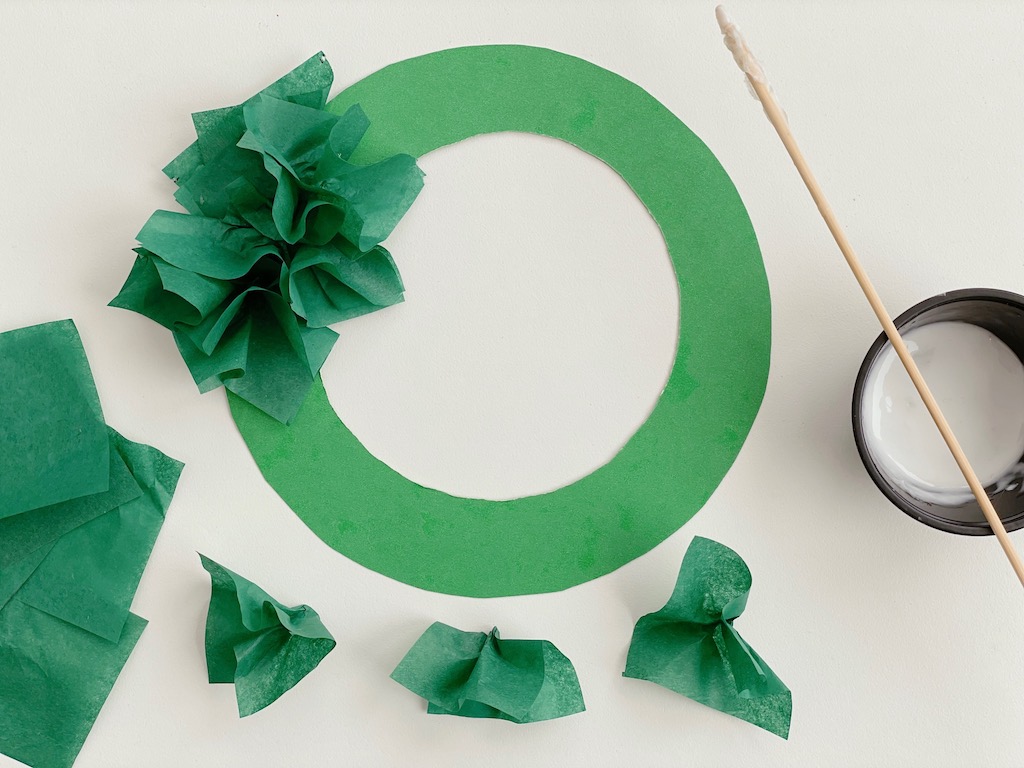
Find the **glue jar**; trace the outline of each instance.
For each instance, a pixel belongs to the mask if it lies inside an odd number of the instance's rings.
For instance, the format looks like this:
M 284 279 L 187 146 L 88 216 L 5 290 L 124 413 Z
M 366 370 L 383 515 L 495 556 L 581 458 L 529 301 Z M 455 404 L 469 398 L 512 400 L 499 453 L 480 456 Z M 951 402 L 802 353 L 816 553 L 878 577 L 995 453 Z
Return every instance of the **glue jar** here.
M 1005 291 L 989 289 L 962 289 L 932 297 L 907 310 L 894 321 L 1008 531 L 1024 528 L 1024 297 Z M 943 531 L 968 535 L 990 535 L 991 529 L 887 338 L 881 333 L 870 348 L 858 372 L 853 395 L 852 421 L 855 443 L 866 470 L 879 489 L 898 508 L 920 522 Z

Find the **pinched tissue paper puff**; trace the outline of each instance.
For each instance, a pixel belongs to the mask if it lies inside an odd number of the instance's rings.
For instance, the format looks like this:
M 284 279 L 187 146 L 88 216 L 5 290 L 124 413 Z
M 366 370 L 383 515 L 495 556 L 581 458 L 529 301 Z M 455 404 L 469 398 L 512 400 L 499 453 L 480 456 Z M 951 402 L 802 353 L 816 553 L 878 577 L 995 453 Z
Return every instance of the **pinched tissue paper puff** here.
M 305 605 L 286 607 L 253 583 L 200 554 L 203 566 L 211 575 L 211 597 L 206 628 L 206 655 L 210 683 L 234 683 L 239 715 L 245 717 L 265 708 L 294 686 L 318 665 L 337 644 L 313 609 Z
M 707 538 L 695 537 L 684 556 L 675 588 L 667 604 L 659 611 L 642 617 L 637 623 L 629 650 L 624 676 L 649 680 L 706 705 L 754 724 L 787 739 L 793 710 L 791 692 L 732 626 L 744 610 L 752 582 L 750 573 L 744 561 L 731 549 Z
M 130 612 L 131 603 L 183 466 L 154 448 L 129 441 L 103 423 L 92 379 L 75 325 L 68 320 L 0 334 L 1 366 L 9 376 L 0 395 L 0 465 L 19 461 L 26 476 L 20 484 L 30 492 L 21 498 L 43 498 L 28 479 L 35 478 L 42 484 L 60 485 L 60 462 L 69 465 L 68 481 L 81 477 L 83 439 L 103 462 L 102 479 L 78 486 L 66 485 L 46 498 L 63 500 L 0 517 L 0 751 L 33 767 L 61 768 L 72 764 L 146 622 Z M 37 375 L 45 366 L 38 356 L 43 349 L 53 362 L 49 380 Z M 22 419 L 32 413 L 43 425 L 36 435 Z M 38 378 L 46 397 L 24 384 Z M 92 437 L 98 415 L 101 444 Z M 53 410 L 48 412 L 42 403 L 53 402 Z
M 111 304 L 141 313 L 171 330 L 183 358 L 201 392 L 224 386 L 281 423 L 291 422 L 338 336 L 328 326 L 402 301 L 404 288 L 393 259 L 380 243 L 390 234 L 421 190 L 423 175 L 410 155 L 394 155 L 367 166 L 347 162 L 370 124 L 358 104 L 338 116 L 324 109 L 334 73 L 321 53 L 242 104 L 192 115 L 198 139 L 163 170 L 179 185 L 175 197 L 188 213 L 156 211 L 138 233 L 137 259 L 121 291 Z
M 489 633 L 463 631 L 436 621 L 419 638 L 391 675 L 394 680 L 428 701 L 428 713 L 477 718 L 498 718 L 521 724 L 557 718 L 585 711 L 585 707 L 578 679 L 572 664 L 552 643 L 542 640 L 502 640 L 496 627 Z

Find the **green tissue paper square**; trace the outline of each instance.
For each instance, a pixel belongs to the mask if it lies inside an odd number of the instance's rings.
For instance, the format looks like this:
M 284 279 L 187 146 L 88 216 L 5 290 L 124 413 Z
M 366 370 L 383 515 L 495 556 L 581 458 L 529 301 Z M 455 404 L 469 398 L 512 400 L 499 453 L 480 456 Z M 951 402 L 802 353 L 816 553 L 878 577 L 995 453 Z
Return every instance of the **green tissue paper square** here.
M 436 621 L 421 636 L 392 673 L 392 679 L 428 701 L 428 713 L 477 718 L 497 718 L 520 724 L 559 718 L 584 711 L 585 707 L 577 676 L 571 662 L 552 643 L 542 640 L 502 640 L 496 627 L 489 633 L 463 631 Z
M 733 622 L 744 611 L 752 582 L 751 575 L 744 561 L 731 549 L 707 538 L 695 537 L 684 557 L 675 588 L 667 604 L 659 611 L 642 617 L 637 623 L 629 649 L 624 676 L 648 680 L 716 709 L 749 722 L 787 739 L 793 710 L 791 692 L 733 627 Z
M 111 642 L 13 599 L 0 613 L 0 752 L 35 768 L 69 768 L 74 762 L 104 703 L 146 624 L 142 618 L 130 615 L 117 642 Z
M 337 643 L 310 606 L 286 607 L 256 585 L 200 554 L 203 566 L 211 575 L 211 596 L 206 629 L 206 649 L 209 683 L 234 683 L 239 715 L 245 717 L 263 709 L 293 687 L 319 664 Z
M 65 320 L 15 330 L 0 334 L 0 503 L 0 519 L 106 490 L 108 477 L 108 443 L 101 407 L 83 346 L 73 320 Z

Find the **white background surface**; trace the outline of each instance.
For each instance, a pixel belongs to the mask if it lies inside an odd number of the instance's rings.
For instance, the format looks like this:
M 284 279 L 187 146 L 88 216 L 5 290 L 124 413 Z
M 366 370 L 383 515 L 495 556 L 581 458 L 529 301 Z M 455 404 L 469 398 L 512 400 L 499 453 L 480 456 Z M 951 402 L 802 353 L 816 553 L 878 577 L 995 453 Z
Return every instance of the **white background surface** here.
M 73 316 L 82 332 L 109 423 L 188 464 L 134 606 L 150 623 L 81 753 L 78 766 L 532 765 L 1024 765 L 1024 596 L 992 539 L 974 540 L 933 532 L 897 512 L 874 487 L 856 459 L 847 408 L 855 372 L 878 329 L 789 162 L 721 43 L 710 2 L 563 3 L 278 2 L 6 3 L 0 9 L 0 267 L 0 330 Z M 407 587 L 355 565 L 314 537 L 263 481 L 233 425 L 221 392 L 199 396 L 167 332 L 140 316 L 105 307 L 129 271 L 135 234 L 152 210 L 172 205 L 172 187 L 158 169 L 192 139 L 188 112 L 239 102 L 322 47 L 336 69 L 336 90 L 396 60 L 455 45 L 506 42 L 546 46 L 589 59 L 644 86 L 702 137 L 730 173 L 747 206 L 761 244 L 773 296 L 773 359 L 767 394 L 751 435 L 727 478 L 697 517 L 654 551 L 608 576 L 559 594 L 485 601 L 439 595 Z M 412 478 L 469 495 L 513 496 L 566 484 L 612 456 L 653 406 L 672 359 L 677 307 L 668 260 L 654 224 L 624 184 L 595 159 L 547 139 L 504 135 L 473 140 L 423 158 L 428 186 L 390 243 L 408 286 L 407 303 L 346 325 L 324 373 L 333 401 L 367 446 Z M 974 3 L 758 3 L 736 0 L 729 9 L 762 59 L 809 158 L 893 313 L 942 290 L 983 285 L 1024 292 L 1023 7 Z M 687 543 L 698 533 L 735 547 L 752 568 L 755 588 L 738 628 L 793 690 L 795 713 L 789 742 L 652 685 L 620 677 L 633 623 L 665 602 Z M 436 618 L 461 627 L 550 639 L 576 663 L 589 710 L 581 716 L 528 726 L 425 715 L 423 703 L 387 676 L 424 627 Z M 340 642 L 318 669 L 268 710 L 239 721 L 231 687 L 206 684 L 201 630 L 210 588 L 196 549 L 252 578 L 284 602 L 313 604 Z

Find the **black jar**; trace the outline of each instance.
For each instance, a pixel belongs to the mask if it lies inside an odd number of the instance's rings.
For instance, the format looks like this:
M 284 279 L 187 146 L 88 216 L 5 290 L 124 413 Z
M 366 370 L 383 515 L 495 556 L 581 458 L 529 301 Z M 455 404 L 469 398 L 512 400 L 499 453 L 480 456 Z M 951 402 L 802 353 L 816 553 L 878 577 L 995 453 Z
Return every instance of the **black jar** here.
M 1024 362 L 1024 297 L 1005 291 L 990 289 L 962 289 L 932 297 L 912 307 L 895 319 L 895 324 L 902 334 L 925 324 L 949 321 L 969 323 L 985 329 L 1003 342 Z M 858 372 L 853 394 L 852 417 L 854 438 L 859 455 L 869 475 L 880 490 L 896 507 L 920 522 L 943 531 L 965 535 L 991 535 L 992 531 L 976 501 L 972 499 L 958 506 L 944 506 L 920 500 L 889 480 L 872 457 L 863 428 L 861 414 L 868 376 L 874 363 L 889 343 L 883 332 L 872 344 Z M 993 484 L 986 488 L 996 511 L 1008 532 L 1024 527 L 1024 484 L 1018 482 L 1001 491 Z

